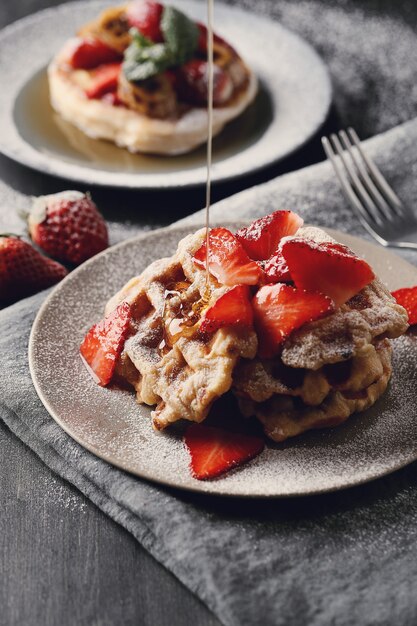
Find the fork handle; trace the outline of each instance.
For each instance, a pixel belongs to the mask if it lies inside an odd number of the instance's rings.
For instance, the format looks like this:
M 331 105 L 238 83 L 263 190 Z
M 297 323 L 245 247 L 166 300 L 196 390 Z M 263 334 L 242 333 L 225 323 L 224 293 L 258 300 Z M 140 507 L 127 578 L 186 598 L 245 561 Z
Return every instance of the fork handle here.
M 394 242 L 386 242 L 383 244 L 387 247 L 392 247 L 402 249 L 410 249 L 417 250 L 417 242 L 405 242 L 401 241 L 397 242 L 393 241 Z

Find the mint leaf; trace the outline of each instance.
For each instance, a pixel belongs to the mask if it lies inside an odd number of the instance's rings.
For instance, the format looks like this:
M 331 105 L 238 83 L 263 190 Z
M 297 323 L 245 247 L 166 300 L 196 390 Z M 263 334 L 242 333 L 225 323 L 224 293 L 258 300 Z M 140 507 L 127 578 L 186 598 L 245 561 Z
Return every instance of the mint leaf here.
M 173 64 L 172 54 L 165 44 L 155 44 L 150 40 L 145 37 L 136 29 L 132 29 L 133 38 L 132 42 L 125 52 L 123 67 L 123 71 L 127 79 L 132 82 L 143 81 L 164 71 Z
M 142 48 L 154 46 L 153 41 L 143 35 L 139 30 L 135 28 L 131 28 L 130 31 L 129 31 L 132 37 L 132 41 L 136 46 L 138 48 Z
M 197 47 L 199 36 L 199 31 L 198 26 L 183 13 L 172 6 L 168 5 L 164 7 L 160 26 L 166 44 L 171 51 L 175 60 L 175 65 L 182 65 L 191 59 Z
M 165 6 L 161 17 L 161 28 L 164 38 L 164 43 L 154 43 L 135 28 L 131 29 L 132 41 L 124 54 L 123 71 L 127 79 L 132 82 L 142 81 L 161 73 L 171 67 L 182 65 L 192 58 L 198 44 L 199 30 L 196 24 L 180 11 L 170 6 Z

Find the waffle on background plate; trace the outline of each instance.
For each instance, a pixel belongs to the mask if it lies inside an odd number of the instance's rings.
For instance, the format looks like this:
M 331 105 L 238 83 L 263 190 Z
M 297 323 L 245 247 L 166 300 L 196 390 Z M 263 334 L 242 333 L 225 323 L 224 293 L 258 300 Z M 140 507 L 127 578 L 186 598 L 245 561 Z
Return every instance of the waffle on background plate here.
M 106 305 L 107 315 L 122 301 L 130 303 L 133 315 L 133 332 L 126 342 L 116 369 L 116 378 L 125 380 L 136 389 L 137 401 L 155 407 L 152 413 L 154 427 L 159 430 L 181 419 L 197 422 L 203 421 L 217 398 L 231 390 L 236 396 L 243 416 L 257 416 L 267 436 L 279 442 L 313 428 L 330 427 L 345 421 L 352 413 L 368 409 L 384 392 L 391 376 L 391 339 L 402 335 L 408 327 L 406 311 L 398 305 L 384 285 L 376 278 L 347 302 L 325 317 L 304 325 L 290 334 L 277 355 L 271 358 L 258 357 L 258 336 L 252 327 L 227 326 L 209 334 L 197 332 L 205 309 L 230 289 L 211 276 L 208 290 L 205 270 L 196 266 L 192 258 L 205 241 L 205 229 L 183 238 L 172 257 L 155 261 L 141 275 L 130 280 Z M 335 241 L 318 228 L 304 227 L 297 230 L 296 237 L 317 243 Z M 188 326 L 180 328 L 179 321 L 186 316 Z

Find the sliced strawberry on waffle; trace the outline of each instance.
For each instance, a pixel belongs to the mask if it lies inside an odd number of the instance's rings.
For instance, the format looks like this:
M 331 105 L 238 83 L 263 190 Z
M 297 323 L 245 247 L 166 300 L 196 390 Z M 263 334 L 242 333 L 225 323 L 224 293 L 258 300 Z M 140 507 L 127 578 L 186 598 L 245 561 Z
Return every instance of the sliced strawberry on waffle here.
M 307 290 L 320 292 L 330 297 L 338 308 L 360 291 L 376 277 L 367 263 L 355 255 L 346 247 L 337 243 L 318 243 L 303 239 L 295 238 L 283 243 L 282 252 L 288 266 L 293 281 L 298 288 Z
M 403 288 L 392 292 L 392 295 L 396 300 L 399 304 L 405 308 L 408 314 L 408 321 L 410 325 L 417 324 L 417 286 L 407 288 Z
M 179 68 L 176 73 L 176 89 L 181 99 L 192 104 L 199 106 L 203 106 L 207 104 L 208 98 L 208 62 L 197 59 L 192 59 Z M 231 96 L 234 88 L 231 76 L 219 66 L 214 65 L 213 72 L 213 106 L 220 106 L 226 102 Z
M 109 92 L 114 92 L 117 90 L 118 80 L 121 70 L 121 63 L 110 63 L 112 64 L 102 65 L 94 71 L 91 83 L 86 92 L 87 97 L 90 99 L 99 99 Z
M 101 97 L 101 101 L 106 103 L 112 106 L 119 107 L 125 107 L 125 105 L 122 100 L 121 101 L 116 91 L 112 91 L 107 93 L 106 93 Z
M 138 0 L 129 4 L 126 9 L 126 16 L 130 27 L 136 28 L 143 35 L 154 42 L 163 42 L 163 37 L 160 25 L 164 6 L 157 2 L 150 0 Z
M 254 285 L 258 283 L 262 275 L 262 270 L 257 264 L 248 257 L 245 251 L 240 243 L 232 233 L 226 228 L 215 228 L 210 231 L 209 240 L 209 272 L 222 284 L 230 286 L 239 285 Z M 206 241 L 202 246 L 198 249 L 193 258 L 194 262 L 199 268 L 206 268 Z
M 72 68 L 88 70 L 96 68 L 101 65 L 121 61 L 123 56 L 100 40 L 92 37 L 76 40 L 69 62 Z
M 279 248 L 278 251 L 269 258 L 263 265 L 263 269 L 267 280 L 266 282 L 274 283 L 281 282 L 291 282 L 291 275 L 286 261 L 282 254 L 282 252 Z
M 264 447 L 264 442 L 262 438 L 223 430 L 219 428 L 197 424 L 192 424 L 187 429 L 184 437 L 184 441 L 190 453 L 191 459 L 190 465 L 193 476 L 200 480 L 210 479 L 220 475 L 227 471 L 248 461 L 261 453 Z
M 303 225 L 303 219 L 299 216 L 291 211 L 277 211 L 255 221 L 247 227 L 241 229 L 236 233 L 236 237 L 241 243 L 250 258 L 256 260 L 265 260 L 270 258 L 273 254 L 277 252 L 278 246 L 283 237 L 294 235 L 299 228 Z
M 105 318 L 91 328 L 86 335 L 80 347 L 80 353 L 85 364 L 90 374 L 99 385 L 104 386 L 108 385 L 112 378 L 115 368 L 117 360 L 121 353 L 128 333 L 131 319 L 131 309 L 128 303 L 122 302 L 116 309 Z
M 329 297 L 319 293 L 311 293 L 283 284 L 275 285 L 266 285 L 259 290 L 252 301 L 255 322 L 259 343 L 258 353 L 261 358 L 270 358 L 277 354 L 282 344 L 292 332 L 307 323 L 318 319 L 334 311 L 334 306 Z
M 201 331 L 211 333 L 222 327 L 229 326 L 251 327 L 253 324 L 253 312 L 250 300 L 250 289 L 245 285 L 239 285 L 232 288 L 218 299 L 205 313 L 200 328 Z

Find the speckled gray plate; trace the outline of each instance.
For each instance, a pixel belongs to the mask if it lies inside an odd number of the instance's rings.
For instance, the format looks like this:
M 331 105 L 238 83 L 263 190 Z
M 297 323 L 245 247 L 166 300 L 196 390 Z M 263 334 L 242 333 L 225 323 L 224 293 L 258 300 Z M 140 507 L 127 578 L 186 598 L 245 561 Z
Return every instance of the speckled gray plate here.
M 101 317 L 105 303 L 127 280 L 144 269 L 150 262 L 174 251 L 178 241 L 192 228 L 163 230 L 125 242 L 97 256 L 72 273 L 56 287 L 41 309 L 35 321 L 30 340 L 30 366 L 34 384 L 41 399 L 53 418 L 78 442 L 96 455 L 121 468 L 145 478 L 172 486 L 208 493 L 235 496 L 279 497 L 321 493 L 363 483 L 393 471 L 417 459 L 417 421 L 415 417 L 417 389 L 417 339 L 411 335 L 394 342 L 394 374 L 387 393 L 370 410 L 353 416 L 344 424 L 334 429 L 312 432 L 280 445 L 268 444 L 265 450 L 257 459 L 219 479 L 202 483 L 191 477 L 188 468 L 188 455 L 176 432 L 156 433 L 152 430 L 149 407 L 137 405 L 132 392 L 100 388 L 95 384 L 82 364 L 78 351 L 84 332 Z M 391 289 L 417 284 L 417 269 L 385 249 L 356 238 L 329 231 L 338 239 L 366 258 Z
M 8 88 L 0 90 L 0 151 L 15 160 L 40 171 L 88 184 L 135 188 L 174 188 L 203 184 L 206 176 L 204 147 L 180 157 L 156 157 L 130 154 L 108 142 L 92 140 L 54 113 L 50 107 L 46 71 L 46 66 L 68 37 L 73 36 L 80 25 L 93 18 L 106 6 L 117 4 L 117 0 L 96 0 L 66 4 L 35 14 L 6 28 L 0 35 L 0 82 Z M 230 124 L 214 143 L 213 181 L 221 181 L 245 175 L 283 158 L 298 148 L 314 134 L 325 120 L 331 100 L 331 86 L 326 68 L 314 50 L 296 35 L 280 25 L 239 9 L 226 6 L 216 0 L 215 7 L 216 31 L 227 38 L 250 63 L 260 81 L 260 91 L 255 101 L 242 116 Z M 175 0 L 176 5 L 195 18 L 205 21 L 205 3 L 194 0 Z

